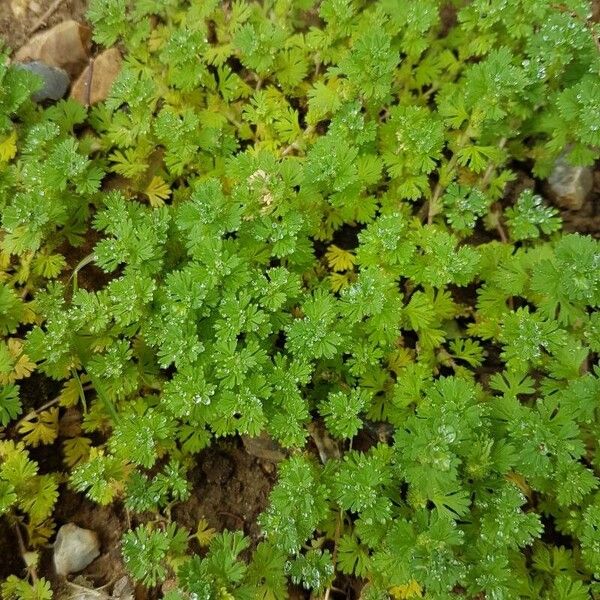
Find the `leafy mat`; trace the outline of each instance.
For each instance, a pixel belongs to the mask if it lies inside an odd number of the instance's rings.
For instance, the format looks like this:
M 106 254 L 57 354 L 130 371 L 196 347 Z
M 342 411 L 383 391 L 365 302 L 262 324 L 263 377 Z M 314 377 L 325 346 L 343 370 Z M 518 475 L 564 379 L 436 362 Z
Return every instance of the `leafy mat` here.
M 589 4 L 581 0 L 478 0 L 455 3 L 455 19 L 441 21 L 439 0 L 293 0 L 235 1 L 91 0 L 88 16 L 98 45 L 123 47 L 126 61 L 107 101 L 88 109 L 69 99 L 44 108 L 29 101 L 37 79 L 0 61 L 0 191 L 2 220 L 0 302 L 0 424 L 0 514 L 20 536 L 29 572 L 7 577 L 1 592 L 8 600 L 48 600 L 50 584 L 36 572 L 37 551 L 54 538 L 53 508 L 62 484 L 101 505 L 123 502 L 133 526 L 121 539 L 124 563 L 134 580 L 163 590 L 169 599 L 283 599 L 295 585 L 330 599 L 350 577 L 359 583 L 361 599 L 454 598 L 581 600 L 600 597 L 600 497 L 598 486 L 600 306 L 600 245 L 592 237 L 562 233 L 558 212 L 536 189 L 526 189 L 511 203 L 505 194 L 519 166 L 544 181 L 561 155 L 575 165 L 592 165 L 600 153 L 600 95 L 598 27 L 588 22 Z M 268 506 L 258 520 L 263 535 L 258 544 L 240 531 L 214 531 L 204 519 L 193 532 L 174 520 L 177 506 L 195 493 L 188 476 L 200 453 L 218 439 L 262 434 L 286 452 Z M 63 386 L 57 398 L 42 406 L 23 403 L 19 383 L 34 371 Z M 64 466 L 49 470 L 34 458 L 42 445 L 59 446 Z M 376 431 L 373 441 L 356 450 L 365 431 Z M 63 427 L 65 413 L 76 414 L 75 426 Z

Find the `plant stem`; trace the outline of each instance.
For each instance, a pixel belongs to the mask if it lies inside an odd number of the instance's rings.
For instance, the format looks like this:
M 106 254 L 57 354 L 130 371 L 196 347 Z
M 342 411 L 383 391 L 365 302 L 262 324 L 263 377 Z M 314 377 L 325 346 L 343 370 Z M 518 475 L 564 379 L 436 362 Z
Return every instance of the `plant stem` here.
M 50 408 L 60 402 L 60 396 L 58 396 L 53 399 L 47 402 L 41 406 L 36 408 L 32 410 L 26 415 L 19 420 L 16 424 L 16 429 L 18 430 L 22 423 L 29 420 L 41 412 Z M 93 386 L 82 386 L 81 389 L 83 391 L 89 391 Z
M 39 413 L 55 405 L 59 402 L 60 398 L 56 396 L 56 398 L 33 410 L 19 420 L 15 425 L 17 431 L 23 423 L 31 419 Z
M 340 510 L 336 520 L 336 527 L 333 541 L 334 545 L 332 555 L 332 561 L 334 565 L 336 564 L 338 547 L 338 543 L 341 532 L 341 528 L 343 521 L 343 511 Z M 324 600 L 328 600 L 332 587 L 329 585 L 325 592 Z
M 481 182 L 481 187 L 483 188 L 487 187 L 490 181 L 494 171 L 497 165 L 492 162 L 491 161 L 487 168 L 483 178 Z M 498 144 L 498 149 L 503 149 L 508 141 L 506 137 L 502 137 Z
M 427 219 L 427 224 L 432 224 L 434 216 L 439 212 L 438 202 L 444 190 L 441 180 L 437 183 L 431 198 L 428 204 Z M 456 155 L 458 154 L 454 153 L 447 166 L 449 174 L 453 171 L 456 166 L 457 160 Z
M 86 107 L 89 107 L 91 103 L 91 97 L 92 83 L 94 72 L 94 58 L 90 57 L 88 65 L 88 75 L 86 83 L 86 97 L 85 101 Z
M 78 288 L 77 280 L 77 276 L 80 270 L 86 266 L 94 261 L 95 255 L 92 253 L 82 259 L 76 266 L 71 275 L 69 279 L 73 279 L 73 291 L 75 292 Z
M 93 387 L 96 391 L 96 394 L 107 410 L 108 413 L 113 420 L 113 424 L 119 424 L 121 421 L 121 419 L 112 400 L 105 394 L 102 384 L 98 380 L 94 380 L 87 372 L 88 378 L 89 376 Z
M 20 524 L 18 520 L 17 520 L 14 526 L 15 530 L 20 553 L 23 560 L 26 566 L 28 571 L 31 578 L 34 583 L 38 581 L 38 577 L 37 572 L 35 566 L 29 564 L 26 558 L 27 551 L 20 529 Z
M 508 243 L 508 237 L 501 222 L 500 218 L 499 216 L 496 225 L 496 229 L 502 242 L 504 243 Z
M 466 146 L 471 137 L 471 124 L 468 122 L 466 129 L 460 136 L 452 156 L 446 166 L 446 176 L 443 177 L 440 169 L 440 177 L 428 204 L 427 213 L 427 224 L 432 224 L 434 216 L 439 212 L 438 202 L 446 186 L 446 181 L 448 178 L 453 179 L 451 176 L 456 168 L 458 161 L 458 154 L 462 148 Z
M 282 157 L 287 155 L 294 150 L 299 149 L 301 141 L 308 136 L 314 131 L 314 126 L 309 125 L 303 132 L 298 140 L 295 141 L 285 148 L 282 153 Z

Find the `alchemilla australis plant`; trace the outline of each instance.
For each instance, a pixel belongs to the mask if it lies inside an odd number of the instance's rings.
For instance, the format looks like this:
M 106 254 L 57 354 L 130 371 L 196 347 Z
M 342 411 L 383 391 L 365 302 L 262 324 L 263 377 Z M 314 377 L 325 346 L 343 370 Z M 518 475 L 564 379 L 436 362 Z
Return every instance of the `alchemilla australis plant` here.
M 102 505 L 122 503 L 134 522 L 120 544 L 130 576 L 150 588 L 170 581 L 168 600 L 286 599 L 291 588 L 309 590 L 314 598 L 333 598 L 349 579 L 364 600 L 430 598 L 583 600 L 600 597 L 600 366 L 600 243 L 591 237 L 562 232 L 558 212 L 537 187 L 507 194 L 521 169 L 544 181 L 560 155 L 575 165 L 591 165 L 600 155 L 600 54 L 589 2 L 581 0 L 321 0 L 91 0 L 88 15 L 97 44 L 122 48 L 125 62 L 107 100 L 88 110 L 71 99 L 43 108 L 29 100 L 38 78 L 8 65 L 8 50 L 0 58 L 0 326 L 4 339 L 0 348 L 0 513 L 30 552 L 54 540 L 53 510 L 61 484 Z M 240 531 L 187 530 L 173 519 L 171 509 L 194 493 L 188 474 L 202 452 L 218 438 L 268 435 L 286 451 L 268 506 L 258 520 L 263 535 L 257 542 Z M 0 588 L 6 599 L 47 600 L 52 595 L 48 582 L 31 571 L 10 576 Z M 20 396 L 20 381 L 34 373 L 63 385 L 57 401 L 31 408 Z M 36 447 L 54 444 L 64 468 L 49 471 L 38 462 Z M 83 416 L 78 428 L 58 437 L 61 415 L 72 406 Z M 318 455 L 308 436 L 315 428 L 335 451 Z M 95 266 L 94 285 L 80 285 L 83 274 Z

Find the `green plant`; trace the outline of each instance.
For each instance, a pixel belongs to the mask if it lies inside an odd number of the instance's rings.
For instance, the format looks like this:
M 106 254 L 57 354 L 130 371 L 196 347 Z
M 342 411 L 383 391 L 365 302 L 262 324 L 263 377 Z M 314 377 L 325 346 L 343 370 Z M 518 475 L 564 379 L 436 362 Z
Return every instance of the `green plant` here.
M 4 273 L 0 290 L 3 333 L 27 329 L 23 352 L 41 374 L 64 383 L 59 406 L 81 406 L 82 434 L 64 441 L 69 485 L 102 505 L 121 499 L 138 520 L 121 545 L 131 576 L 151 587 L 178 575 L 171 598 L 285 598 L 291 583 L 328 596 L 344 575 L 361 580 L 363 598 L 584 598 L 597 596 L 599 526 L 598 449 L 600 242 L 578 234 L 562 234 L 559 213 L 531 189 L 512 201 L 507 193 L 520 163 L 543 179 L 566 148 L 572 164 L 591 165 L 600 155 L 597 26 L 588 22 L 588 2 L 572 0 L 560 5 L 544 0 L 452 2 L 457 22 L 446 29 L 440 15 L 442 1 L 282 0 L 221 2 L 91 0 L 89 14 L 98 44 L 123 46 L 127 58 L 107 100 L 88 111 L 67 100 L 45 110 L 30 103 L 26 77 L 5 66 L 0 109 L 6 139 L 0 144 Z M 264 537 L 258 544 L 239 532 L 198 532 L 199 555 L 170 509 L 193 493 L 186 474 L 196 456 L 217 438 L 266 433 L 287 451 L 268 505 L 259 520 Z M 56 441 L 56 413 L 40 412 L 17 431 L 32 445 Z M 317 422 L 338 452 L 320 461 L 307 446 L 308 429 Z M 0 421 L 6 427 L 21 411 L 14 381 L 0 395 Z M 390 431 L 358 451 L 353 444 L 383 422 Z M 67 249 L 95 239 L 92 252 L 70 265 Z M 3 503 L 14 507 L 13 483 L 6 478 Z M 14 373 L 14 358 L 2 353 L 2 374 Z M 91 264 L 104 273 L 78 285 Z
M 40 557 L 38 552 L 30 552 L 27 556 L 24 538 L 29 546 L 38 547 L 48 542 L 54 531 L 53 511 L 58 495 L 58 477 L 55 473 L 40 475 L 38 463 L 30 458 L 29 454 L 22 443 L 16 444 L 10 441 L 0 441 L 0 517 L 7 520 L 7 524 L 12 530 L 12 538 L 19 541 L 16 549 L 23 554 L 30 575 L 35 574 L 35 569 Z M 33 577 L 31 584 L 12 575 L 2 582 L 0 589 L 4 598 L 23 600 L 49 600 L 52 595 L 49 584 L 44 578 Z

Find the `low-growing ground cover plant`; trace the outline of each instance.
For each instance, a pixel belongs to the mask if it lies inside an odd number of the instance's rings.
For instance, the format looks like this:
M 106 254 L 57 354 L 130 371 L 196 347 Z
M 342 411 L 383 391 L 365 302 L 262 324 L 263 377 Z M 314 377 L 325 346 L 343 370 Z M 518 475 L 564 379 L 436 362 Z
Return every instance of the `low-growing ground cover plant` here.
M 476 0 L 471 2 L 312 0 L 90 0 L 89 16 L 98 45 L 122 47 L 126 61 L 107 101 L 88 110 L 70 99 L 42 109 L 29 99 L 39 81 L 0 59 L 0 192 L 2 218 L 0 300 L 0 424 L 0 512 L 33 551 L 53 539 L 52 511 L 62 483 L 101 505 L 123 502 L 133 523 L 122 539 L 122 558 L 132 578 L 151 588 L 177 577 L 165 595 L 175 598 L 284 599 L 293 585 L 329 599 L 351 578 L 365 600 L 392 598 L 586 599 L 600 597 L 600 494 L 598 487 L 600 304 L 600 243 L 591 237 L 562 233 L 558 211 L 534 188 L 507 195 L 518 171 L 526 168 L 541 182 L 564 152 L 571 164 L 592 165 L 600 153 L 600 53 L 588 1 Z M 194 493 L 187 476 L 199 454 L 218 439 L 266 433 L 288 453 L 259 524 L 264 536 L 257 542 L 240 531 L 187 530 L 172 518 L 172 508 Z M 59 440 L 64 469 L 47 473 L 29 453 L 38 446 L 58 443 L 60 413 L 71 406 L 81 410 L 80 428 Z M 63 385 L 57 400 L 30 412 L 19 395 L 19 381 L 35 371 Z M 1 587 L 5 598 L 48 599 L 51 587 L 31 569 L 22 579 L 12 574 Z M 334 452 L 317 454 L 310 446 L 309 430 L 316 425 Z M 369 445 L 356 442 L 366 430 L 380 433 Z

